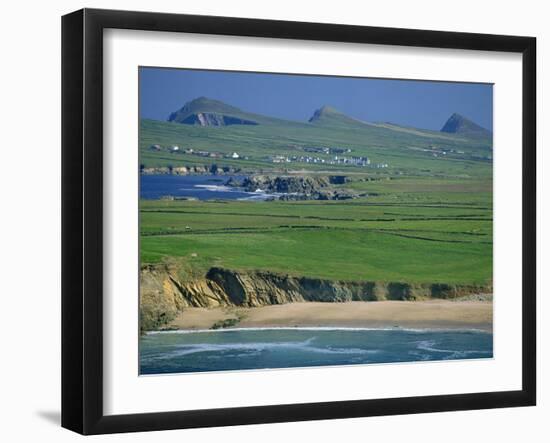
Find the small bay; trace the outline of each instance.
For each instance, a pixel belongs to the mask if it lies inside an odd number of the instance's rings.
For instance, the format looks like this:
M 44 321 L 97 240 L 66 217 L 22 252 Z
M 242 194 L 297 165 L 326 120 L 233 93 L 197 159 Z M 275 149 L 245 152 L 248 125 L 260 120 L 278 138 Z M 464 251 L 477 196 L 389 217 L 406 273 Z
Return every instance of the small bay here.
M 275 195 L 266 193 L 260 190 L 253 192 L 247 192 L 239 188 L 224 185 L 229 179 L 242 180 L 245 176 L 235 175 L 140 175 L 140 199 L 153 200 L 164 198 L 184 198 L 202 200 L 265 200 L 270 198 Z

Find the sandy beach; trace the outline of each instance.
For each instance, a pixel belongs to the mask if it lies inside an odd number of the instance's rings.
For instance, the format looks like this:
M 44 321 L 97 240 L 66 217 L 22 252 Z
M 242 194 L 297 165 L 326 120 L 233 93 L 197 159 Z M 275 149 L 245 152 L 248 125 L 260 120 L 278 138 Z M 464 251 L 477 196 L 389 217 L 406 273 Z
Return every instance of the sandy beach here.
M 368 302 L 326 303 L 309 302 L 267 306 L 252 308 L 186 308 L 179 316 L 167 326 L 171 329 L 210 329 L 214 324 L 234 318 L 235 327 L 243 328 L 272 327 L 381 327 L 464 329 L 468 328 L 492 331 L 493 307 L 491 301 L 460 301 L 431 300 L 427 301 L 390 301 Z

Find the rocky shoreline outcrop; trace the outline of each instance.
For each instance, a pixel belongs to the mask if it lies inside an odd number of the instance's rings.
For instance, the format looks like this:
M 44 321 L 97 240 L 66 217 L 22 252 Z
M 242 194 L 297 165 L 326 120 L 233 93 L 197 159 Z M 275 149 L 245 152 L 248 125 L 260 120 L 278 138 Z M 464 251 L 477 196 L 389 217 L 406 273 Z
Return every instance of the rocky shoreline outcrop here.
M 254 175 L 240 180 L 232 178 L 225 184 L 228 186 L 240 187 L 249 192 L 253 192 L 259 189 L 266 192 L 277 193 L 291 193 L 312 194 L 330 186 L 330 182 L 327 177 L 307 176 L 282 176 L 260 175 Z
M 156 329 L 170 322 L 179 312 L 187 307 L 254 307 L 299 302 L 324 302 L 331 303 L 355 301 L 452 299 L 474 294 L 492 292 L 492 288 L 487 286 L 467 285 L 454 285 L 442 283 L 416 284 L 400 282 L 344 281 L 292 276 L 264 271 L 256 271 L 240 272 L 217 267 L 211 268 L 204 276 L 190 278 L 180 274 L 177 268 L 166 265 L 146 265 L 141 268 L 140 279 L 140 321 L 142 330 Z
M 276 195 L 273 199 L 290 201 L 307 200 L 347 200 L 377 194 L 358 193 L 351 190 L 339 187 L 333 185 L 342 185 L 352 181 L 349 177 L 342 175 L 321 176 L 307 175 L 250 175 L 243 178 L 230 177 L 224 185 L 242 189 L 248 192 L 254 192 L 258 190 Z M 217 175 L 221 176 L 245 174 L 246 172 L 239 168 L 225 166 L 207 165 L 201 166 L 190 166 L 140 167 L 140 175 L 176 175 L 180 176 L 191 175 Z M 362 178 L 357 181 L 372 180 L 369 178 Z
M 236 187 L 241 188 L 248 192 L 254 192 L 258 190 L 269 193 L 280 194 L 278 198 L 281 200 L 344 200 L 357 198 L 363 195 L 345 189 L 335 188 L 331 185 L 339 184 L 343 184 L 349 181 L 346 176 L 321 176 L 299 175 L 284 176 L 278 175 L 254 175 L 241 179 L 230 178 L 226 183 L 226 186 Z

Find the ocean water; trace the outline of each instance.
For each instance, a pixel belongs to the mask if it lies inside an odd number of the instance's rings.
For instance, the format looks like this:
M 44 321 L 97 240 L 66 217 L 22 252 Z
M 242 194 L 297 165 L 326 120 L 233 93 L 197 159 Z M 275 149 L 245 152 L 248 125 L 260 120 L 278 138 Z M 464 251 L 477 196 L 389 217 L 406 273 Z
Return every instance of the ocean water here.
M 183 197 L 190 197 L 202 200 L 224 199 L 225 200 L 265 200 L 276 195 L 263 192 L 259 190 L 255 192 L 247 192 L 241 189 L 223 185 L 232 177 L 238 179 L 244 178 L 244 176 L 192 175 L 179 176 L 175 175 L 142 175 L 140 178 L 140 198 L 149 200 L 154 199 L 159 199 L 164 196 Z
M 493 337 L 491 333 L 475 330 L 438 330 L 335 328 L 273 328 L 269 329 L 235 329 L 204 331 L 173 331 L 150 333 L 140 338 L 140 371 L 141 375 L 156 374 L 277 368 L 303 367 L 444 360 L 493 358 Z

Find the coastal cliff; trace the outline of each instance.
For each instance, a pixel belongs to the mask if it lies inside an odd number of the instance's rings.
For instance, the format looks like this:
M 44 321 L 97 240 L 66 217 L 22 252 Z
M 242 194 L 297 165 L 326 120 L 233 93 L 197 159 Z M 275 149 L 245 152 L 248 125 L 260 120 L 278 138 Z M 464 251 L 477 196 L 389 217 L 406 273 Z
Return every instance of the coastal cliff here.
M 190 278 L 183 275 L 177 268 L 166 265 L 147 265 L 142 267 L 140 278 L 140 308 L 141 330 L 150 330 L 159 328 L 174 319 L 179 312 L 187 307 L 213 308 L 218 307 L 256 307 L 297 302 L 337 302 L 360 301 L 450 299 L 467 295 L 493 291 L 490 287 L 471 285 L 451 285 L 442 283 L 424 284 L 414 284 L 399 282 L 341 281 L 304 277 L 297 277 L 264 271 L 239 272 L 221 268 L 213 267 L 204 276 Z

